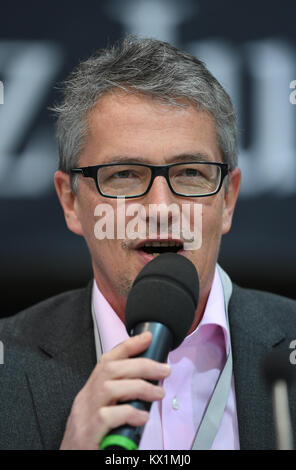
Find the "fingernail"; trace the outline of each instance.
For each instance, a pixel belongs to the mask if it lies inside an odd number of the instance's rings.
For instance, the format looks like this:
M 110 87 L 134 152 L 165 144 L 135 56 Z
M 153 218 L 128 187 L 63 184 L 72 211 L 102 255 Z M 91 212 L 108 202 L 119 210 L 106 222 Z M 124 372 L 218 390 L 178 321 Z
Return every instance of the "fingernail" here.
M 167 364 L 161 364 L 161 372 L 167 375 L 170 373 L 171 369 L 169 365 Z
M 161 387 L 157 387 L 155 391 L 156 391 L 156 395 L 159 397 L 163 398 L 165 394 L 165 392 L 163 388 Z
M 149 412 L 141 410 L 139 410 L 139 412 L 142 416 L 144 418 L 147 420 L 149 419 Z

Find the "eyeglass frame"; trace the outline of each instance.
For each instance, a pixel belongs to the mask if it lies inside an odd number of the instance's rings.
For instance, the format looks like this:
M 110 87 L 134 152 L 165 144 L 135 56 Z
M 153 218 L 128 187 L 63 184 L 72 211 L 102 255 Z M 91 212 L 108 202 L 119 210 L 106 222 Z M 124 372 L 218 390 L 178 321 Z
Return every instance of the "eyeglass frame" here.
M 227 163 L 198 161 L 192 161 L 188 162 L 179 162 L 166 165 L 154 165 L 142 163 L 126 162 L 118 162 L 101 164 L 90 166 L 70 169 L 70 174 L 81 174 L 85 177 L 90 177 L 94 179 L 98 191 L 101 196 L 114 199 L 121 198 L 129 199 L 141 197 L 147 194 L 151 188 L 155 178 L 158 176 L 163 176 L 166 180 L 169 187 L 173 194 L 183 197 L 208 197 L 217 194 L 221 189 L 224 179 L 229 173 L 229 166 Z M 100 168 L 112 166 L 129 166 L 131 165 L 145 167 L 149 168 L 151 171 L 151 175 L 150 182 L 145 192 L 138 195 L 128 196 L 113 196 L 104 194 L 100 188 L 97 175 Z M 191 195 L 179 193 L 174 190 L 170 182 L 169 173 L 169 169 L 172 167 L 185 164 L 201 164 L 214 165 L 220 168 L 221 173 L 220 182 L 217 188 L 214 192 L 197 195 Z

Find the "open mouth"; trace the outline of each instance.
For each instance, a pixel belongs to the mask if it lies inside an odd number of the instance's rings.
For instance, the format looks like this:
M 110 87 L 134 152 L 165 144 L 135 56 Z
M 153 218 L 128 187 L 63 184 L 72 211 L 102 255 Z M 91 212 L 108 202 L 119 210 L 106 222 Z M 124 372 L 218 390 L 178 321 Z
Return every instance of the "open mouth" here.
M 151 255 L 155 257 L 160 255 L 161 254 L 170 252 L 171 253 L 177 253 L 183 250 L 183 245 L 181 242 L 177 241 L 170 240 L 168 241 L 152 241 L 146 242 L 137 248 L 137 250 L 141 251 L 149 255 Z

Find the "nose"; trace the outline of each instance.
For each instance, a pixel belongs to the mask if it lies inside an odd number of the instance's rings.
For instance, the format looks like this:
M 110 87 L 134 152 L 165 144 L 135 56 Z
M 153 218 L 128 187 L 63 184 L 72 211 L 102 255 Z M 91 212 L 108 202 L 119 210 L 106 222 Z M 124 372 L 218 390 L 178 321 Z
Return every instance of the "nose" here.
M 149 233 L 152 237 L 158 234 L 167 239 L 167 233 L 172 231 L 174 226 L 179 223 L 179 205 L 175 195 L 171 191 L 164 176 L 157 176 L 154 180 L 149 192 L 145 197 L 145 202 L 143 201 L 145 206 L 146 222 L 149 226 Z
M 146 197 L 146 202 L 150 204 L 162 204 L 169 205 L 173 202 L 174 196 L 168 185 L 168 184 L 164 176 L 156 176 L 150 189 Z

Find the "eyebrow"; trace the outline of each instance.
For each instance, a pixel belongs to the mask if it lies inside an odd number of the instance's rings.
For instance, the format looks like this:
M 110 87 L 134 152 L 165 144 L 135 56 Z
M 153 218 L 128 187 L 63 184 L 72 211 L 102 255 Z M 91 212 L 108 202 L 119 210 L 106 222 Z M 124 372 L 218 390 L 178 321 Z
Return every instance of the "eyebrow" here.
M 168 163 L 179 162 L 191 161 L 204 162 L 208 162 L 212 161 L 212 160 L 209 155 L 205 153 L 199 152 L 200 153 L 192 154 L 182 154 L 172 157 L 170 157 L 167 161 Z
M 168 164 L 172 163 L 176 163 L 188 161 L 203 162 L 208 162 L 213 161 L 207 153 L 199 152 L 195 154 L 190 154 L 186 153 L 173 156 L 166 159 L 166 163 Z M 116 156 L 106 160 L 104 163 L 145 163 L 149 164 L 150 162 L 145 158 L 141 156 L 132 157 L 125 155 L 119 155 L 121 156 Z

